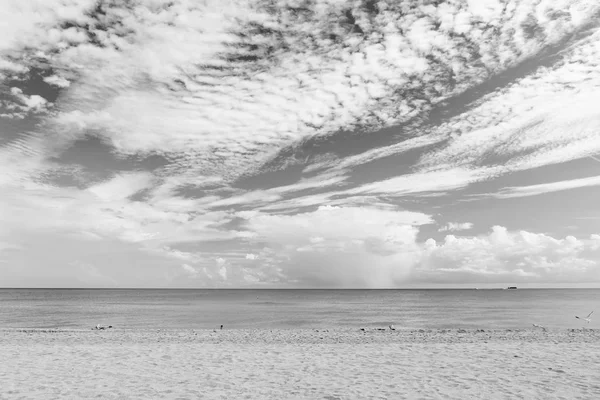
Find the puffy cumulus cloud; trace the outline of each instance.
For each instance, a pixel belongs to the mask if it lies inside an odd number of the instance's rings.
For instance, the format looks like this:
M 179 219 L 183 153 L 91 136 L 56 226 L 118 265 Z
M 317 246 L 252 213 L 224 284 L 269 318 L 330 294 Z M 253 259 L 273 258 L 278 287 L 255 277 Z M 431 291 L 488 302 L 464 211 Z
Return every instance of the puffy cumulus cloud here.
M 21 89 L 14 87 L 11 88 L 11 92 L 23 105 L 26 111 L 32 110 L 41 111 L 45 108 L 46 104 L 48 103 L 46 99 L 38 95 L 30 95 L 32 96 L 25 95 Z
M 449 234 L 441 244 L 431 239 L 424 244 L 420 260 L 413 272 L 412 278 L 417 281 L 452 284 L 457 283 L 499 283 L 504 282 L 563 283 L 591 283 L 600 281 L 600 262 L 597 241 L 593 237 L 588 240 L 579 240 L 572 236 L 568 236 L 563 239 L 557 239 L 547 235 L 524 231 L 512 232 L 503 227 L 495 226 L 489 234 L 476 237 L 457 237 Z
M 247 287 L 266 286 L 283 282 L 278 275 L 277 268 L 271 264 L 272 249 L 267 248 L 256 249 L 257 253 L 244 254 L 243 252 L 201 252 L 205 259 L 198 259 L 193 266 L 187 265 L 191 268 L 183 267 L 189 271 L 184 274 L 184 278 L 194 278 L 191 280 L 182 280 L 179 282 L 185 286 L 191 283 L 197 286 L 208 287 Z M 196 272 L 191 273 L 190 268 Z M 266 257 L 263 262 L 262 257 Z
M 308 241 L 311 237 L 351 239 L 367 236 L 378 236 L 383 226 L 388 228 L 384 231 L 392 237 L 397 233 L 401 238 L 406 232 L 406 226 L 417 226 L 431 223 L 432 219 L 428 215 L 416 212 L 384 210 L 366 207 L 349 207 L 321 206 L 316 211 L 291 215 L 273 215 L 260 212 L 246 213 L 238 213 L 242 218 L 247 219 L 245 227 L 250 230 L 256 232 L 259 238 L 264 236 L 277 237 L 284 241 L 288 236 L 295 237 L 300 234 Z
M 27 114 L 42 114 L 47 112 L 52 103 L 48 102 L 44 97 L 35 94 L 31 95 L 24 94 L 22 90 L 16 87 L 11 87 L 9 100 L 0 99 L 0 118 L 19 119 L 23 119 L 29 115 Z
M 57 75 L 54 75 L 43 78 L 44 82 L 49 83 L 47 84 L 53 85 L 60 88 L 65 88 L 70 86 L 70 81 L 60 76 Z
M 582 241 L 570 235 L 560 240 L 544 234 L 521 231 L 512 232 L 498 225 L 488 234 L 477 236 L 462 236 L 448 235 L 440 244 L 431 238 L 422 243 L 417 240 L 418 222 L 399 211 L 323 207 L 314 212 L 287 216 L 256 213 L 248 218 L 245 228 L 256 232 L 256 241 L 266 246 L 261 254 L 261 272 L 283 285 L 311 287 L 400 287 L 407 285 L 445 284 L 449 285 L 466 284 L 533 283 L 538 284 L 600 282 L 600 240 L 598 234 Z M 466 224 L 456 224 L 455 228 L 467 228 Z M 244 267 L 251 271 L 254 266 Z
M 590 237 L 591 244 L 590 246 L 592 250 L 596 250 L 600 249 L 600 235 L 596 234 L 591 234 Z
M 442 226 L 438 229 L 439 232 L 454 231 L 468 230 L 473 228 L 474 224 L 469 222 L 461 223 L 450 222 Z
M 268 244 L 268 251 L 260 254 L 262 273 L 268 267 L 280 282 L 305 286 L 376 287 L 393 286 L 395 282 L 401 282 L 408 274 L 409 261 L 416 248 L 415 243 L 419 225 L 430 223 L 431 219 L 427 215 L 405 211 L 395 211 L 370 208 L 324 206 L 313 212 L 291 215 L 272 215 L 261 213 L 243 214 L 247 219 L 244 228 L 256 233 L 255 241 Z
M 224 281 L 227 281 L 228 277 L 228 271 L 226 266 L 224 265 L 223 265 L 218 269 L 218 273 Z

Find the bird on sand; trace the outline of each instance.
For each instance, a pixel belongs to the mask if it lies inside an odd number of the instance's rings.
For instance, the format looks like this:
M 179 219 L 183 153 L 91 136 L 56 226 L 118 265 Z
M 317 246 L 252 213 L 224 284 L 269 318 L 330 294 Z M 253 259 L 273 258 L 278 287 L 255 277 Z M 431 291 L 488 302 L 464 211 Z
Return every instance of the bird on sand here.
M 584 321 L 589 324 L 591 322 L 591 318 L 590 318 L 594 311 L 592 311 L 585 317 L 574 316 L 576 317 L 574 318 L 580 319 Z

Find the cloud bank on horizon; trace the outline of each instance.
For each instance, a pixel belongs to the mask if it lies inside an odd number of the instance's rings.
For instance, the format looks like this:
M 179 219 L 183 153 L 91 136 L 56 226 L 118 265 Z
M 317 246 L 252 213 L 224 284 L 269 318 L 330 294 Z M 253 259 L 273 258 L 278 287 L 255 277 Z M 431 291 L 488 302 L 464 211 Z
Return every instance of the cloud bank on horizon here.
M 0 26 L 0 265 L 5 286 L 300 287 L 384 287 L 524 284 L 535 285 L 600 285 L 600 239 L 593 197 L 599 195 L 600 111 L 600 4 L 594 0 L 450 0 L 442 2 L 352 1 L 190 1 L 4 0 L 5 23 Z

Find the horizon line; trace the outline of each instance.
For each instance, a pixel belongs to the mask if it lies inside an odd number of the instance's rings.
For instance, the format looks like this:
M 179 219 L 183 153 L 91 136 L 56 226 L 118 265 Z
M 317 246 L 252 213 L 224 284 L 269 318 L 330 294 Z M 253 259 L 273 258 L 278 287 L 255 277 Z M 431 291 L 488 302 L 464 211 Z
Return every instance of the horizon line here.
M 425 287 L 403 288 L 337 288 L 333 287 L 319 288 L 291 288 L 287 287 L 251 288 L 246 287 L 230 288 L 204 288 L 200 287 L 196 288 L 176 287 L 171 288 L 165 287 L 0 287 L 0 290 L 335 290 L 339 291 L 346 290 L 369 290 L 373 291 L 382 290 L 456 290 L 507 290 L 509 287 L 501 287 Z M 600 287 L 516 287 L 517 290 L 560 289 L 600 289 Z

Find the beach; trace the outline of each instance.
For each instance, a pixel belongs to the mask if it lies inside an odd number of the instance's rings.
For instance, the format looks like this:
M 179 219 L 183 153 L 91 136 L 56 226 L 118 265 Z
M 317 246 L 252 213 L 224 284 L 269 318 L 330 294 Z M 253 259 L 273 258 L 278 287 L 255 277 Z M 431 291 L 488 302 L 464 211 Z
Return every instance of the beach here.
M 154 398 L 177 399 L 526 399 L 600 399 L 600 330 L 566 329 L 545 331 L 541 329 L 449 330 L 392 330 L 388 328 L 344 329 L 237 329 L 172 330 L 164 329 L 130 330 L 115 328 L 103 330 L 8 329 L 0 331 L 0 399 L 62 398 L 143 399 Z

